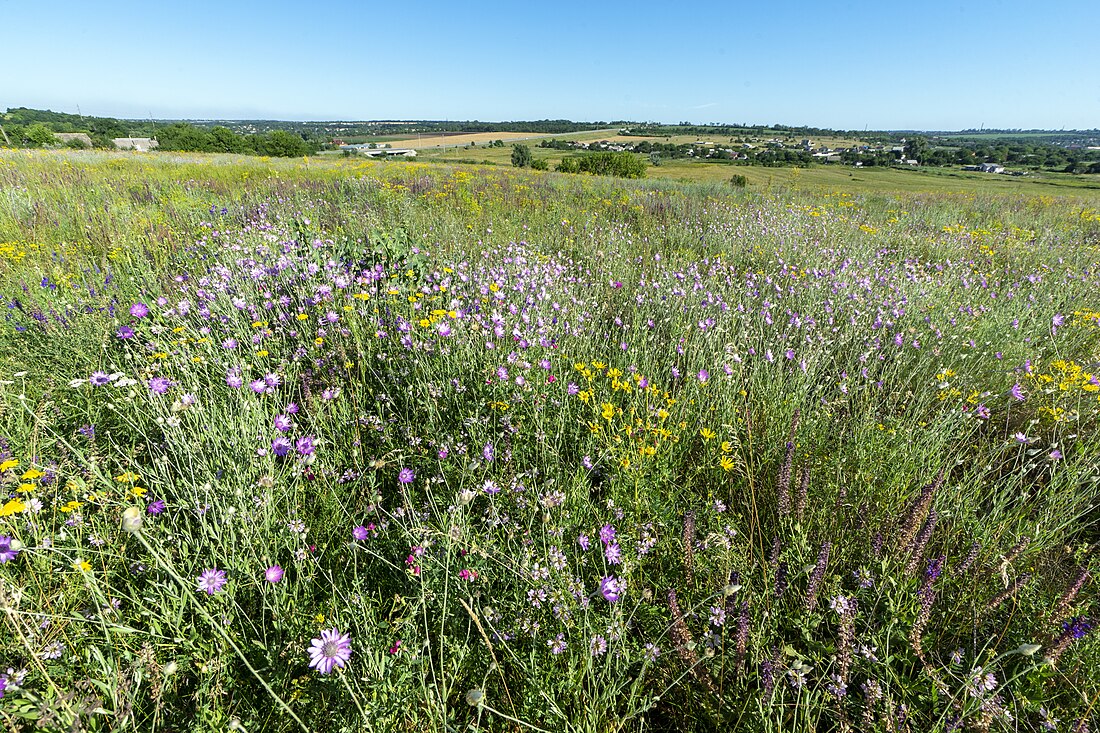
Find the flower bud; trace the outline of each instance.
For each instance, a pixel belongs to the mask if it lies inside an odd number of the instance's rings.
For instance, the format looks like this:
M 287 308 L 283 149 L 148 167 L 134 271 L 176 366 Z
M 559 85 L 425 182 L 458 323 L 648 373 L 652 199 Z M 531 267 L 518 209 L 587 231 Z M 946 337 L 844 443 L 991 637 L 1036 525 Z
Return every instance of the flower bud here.
M 141 509 L 135 506 L 129 506 L 123 513 L 122 525 L 124 530 L 128 532 L 135 533 L 140 530 L 143 522 L 143 518 Z

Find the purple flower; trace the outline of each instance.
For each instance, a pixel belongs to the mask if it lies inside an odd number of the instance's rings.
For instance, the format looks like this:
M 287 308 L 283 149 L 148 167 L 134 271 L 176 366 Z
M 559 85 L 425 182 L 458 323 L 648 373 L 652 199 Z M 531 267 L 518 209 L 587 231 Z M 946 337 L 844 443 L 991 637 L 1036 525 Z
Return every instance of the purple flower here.
M 292 445 L 289 439 L 283 436 L 277 436 L 272 442 L 271 447 L 276 456 L 280 457 L 284 457 L 290 452 Z
M 281 432 L 288 432 L 293 426 L 293 421 L 287 414 L 279 414 L 274 419 L 274 425 L 277 430 Z
M 13 538 L 9 536 L 0 536 L 0 564 L 3 564 L 15 559 L 19 553 L 19 549 L 12 549 Z
M 214 569 L 206 569 L 197 579 L 197 589 L 206 593 L 212 595 L 222 590 L 228 580 L 225 571 Z
M 116 337 L 124 340 L 132 338 L 135 336 L 135 333 L 131 327 L 125 325 L 120 327 L 116 333 Z
M 483 449 L 482 454 L 486 462 L 492 462 L 494 458 L 495 453 L 493 445 L 491 443 L 487 443 Z
M 166 503 L 162 500 L 159 499 L 154 501 L 147 506 L 147 513 L 154 515 L 158 515 L 164 511 L 166 507 Z
M 343 634 L 335 628 L 322 631 L 320 637 L 313 639 L 309 650 L 310 659 L 309 666 L 316 669 L 322 674 L 329 674 L 336 667 L 344 668 L 352 653 L 349 634 Z
M 606 546 L 604 554 L 606 560 L 609 564 L 616 565 L 621 563 L 622 559 L 620 546 L 616 543 L 612 542 Z
M 1089 618 L 1085 617 L 1073 617 L 1063 623 L 1063 631 L 1071 636 L 1074 640 L 1079 640 L 1083 638 L 1092 630 L 1093 625 Z
M 96 387 L 104 386 L 109 383 L 110 379 L 106 373 L 102 371 L 97 371 L 92 373 L 89 379 L 89 383 Z
M 281 581 L 284 576 L 284 570 L 277 564 L 267 568 L 265 571 L 265 577 L 266 581 L 272 584 L 275 584 Z
M 616 538 L 616 531 L 614 527 L 608 524 L 603 526 L 600 530 L 599 534 L 601 542 L 606 545 L 610 544 Z
M 232 370 L 227 373 L 226 382 L 229 387 L 236 389 L 240 388 L 243 384 L 243 379 L 238 371 Z
M 286 405 L 285 412 L 290 415 L 298 414 L 299 409 L 298 405 L 293 402 Z
M 413 482 L 415 478 L 414 472 L 408 468 L 402 468 L 399 473 L 398 480 L 401 484 L 409 484 Z
M 167 378 L 158 376 L 150 379 L 147 386 L 150 391 L 155 394 L 162 395 L 168 391 L 172 384 Z
M 1060 460 L 1064 455 L 1057 449 L 1052 449 L 1049 454 L 1049 458 L 1054 461 Z
M 353 538 L 358 541 L 365 541 L 369 535 L 368 531 L 366 527 L 361 525 L 355 527 L 352 532 Z
M 300 455 L 305 456 L 314 453 L 315 448 L 313 442 L 314 438 L 311 436 L 302 436 L 295 441 L 295 448 Z
M 261 394 L 268 390 L 268 386 L 263 379 L 258 379 L 250 382 L 250 387 L 252 391 L 258 394 Z
M 1057 328 L 1063 326 L 1065 321 L 1065 316 L 1059 313 L 1054 315 L 1052 319 L 1052 325 Z
M 1025 395 L 1022 387 L 1018 382 L 1011 388 L 1010 392 L 1013 398 L 1018 401 L 1022 401 L 1025 400 Z
M 704 369 L 700 369 L 697 375 L 697 378 L 700 383 L 706 383 L 709 379 L 710 376 L 708 371 Z
M 609 602 L 617 602 L 622 595 L 623 589 L 622 581 L 613 576 L 606 576 L 600 579 L 599 593 Z
M 148 306 L 140 302 L 132 304 L 129 310 L 130 315 L 135 318 L 142 318 L 149 314 L 149 310 Z
M 577 543 L 582 549 L 586 551 L 590 549 L 591 543 L 589 538 L 586 534 L 582 534 L 578 536 Z

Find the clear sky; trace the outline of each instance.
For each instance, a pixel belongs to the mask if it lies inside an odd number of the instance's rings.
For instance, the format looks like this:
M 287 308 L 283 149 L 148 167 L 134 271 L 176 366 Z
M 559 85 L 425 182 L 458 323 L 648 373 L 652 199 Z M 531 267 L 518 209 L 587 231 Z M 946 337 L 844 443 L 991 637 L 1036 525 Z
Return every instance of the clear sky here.
M 525 120 L 545 118 L 799 124 L 846 129 L 1100 128 L 1100 43 L 1096 35 L 1098 0 L 930 0 L 922 4 L 859 0 L 684 3 L 498 2 L 359 3 L 336 0 L 243 2 L 185 1 L 103 2 L 0 0 L 1 108 L 23 106 L 116 117 L 196 118 Z

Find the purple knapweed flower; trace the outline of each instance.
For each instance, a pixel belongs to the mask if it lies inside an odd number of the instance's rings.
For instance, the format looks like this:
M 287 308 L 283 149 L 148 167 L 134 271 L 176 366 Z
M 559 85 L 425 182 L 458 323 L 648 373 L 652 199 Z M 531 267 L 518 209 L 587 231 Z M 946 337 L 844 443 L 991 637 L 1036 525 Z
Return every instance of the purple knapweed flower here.
M 277 564 L 267 568 L 265 571 L 265 579 L 268 583 L 275 584 L 280 582 L 284 576 L 284 570 Z
M 619 600 L 623 592 L 623 586 L 622 581 L 613 576 L 606 576 L 600 579 L 599 593 L 609 602 L 615 602 Z
M 12 545 L 14 542 L 13 538 L 9 536 L 0 536 L 0 565 L 14 560 L 19 555 L 19 549 L 13 549 Z
M 158 376 L 150 379 L 147 386 L 150 392 L 160 395 L 167 393 L 172 384 L 167 378 Z
M 295 448 L 298 453 L 303 456 L 307 456 L 314 453 L 315 449 L 313 436 L 302 436 L 295 441 Z
M 398 481 L 402 484 L 409 484 L 413 482 L 415 478 L 414 472 L 410 469 L 406 467 L 401 469 L 398 475 Z
M 147 305 L 141 302 L 137 302 L 132 304 L 129 310 L 130 315 L 135 318 L 142 318 L 148 315 L 150 311 Z
M 349 634 L 343 634 L 335 628 L 322 631 L 320 637 L 312 639 L 309 651 L 310 657 L 309 666 L 316 669 L 322 674 L 329 674 L 335 667 L 344 668 L 352 653 Z
M 196 579 L 197 583 L 197 590 L 205 592 L 211 596 L 223 589 L 227 581 L 227 576 L 224 570 L 212 569 L 207 569 Z

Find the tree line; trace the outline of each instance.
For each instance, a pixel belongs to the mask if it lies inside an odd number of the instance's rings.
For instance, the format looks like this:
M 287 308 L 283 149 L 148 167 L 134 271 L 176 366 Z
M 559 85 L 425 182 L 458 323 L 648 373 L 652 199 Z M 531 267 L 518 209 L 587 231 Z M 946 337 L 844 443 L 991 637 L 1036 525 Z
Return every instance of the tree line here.
M 185 122 L 159 123 L 152 121 L 124 121 L 112 118 L 89 117 L 24 108 L 14 108 L 7 111 L 1 121 L 7 146 L 29 148 L 64 146 L 74 148 L 87 147 L 82 139 L 71 139 L 63 144 L 57 133 L 86 133 L 95 148 L 114 149 L 114 138 L 141 137 L 157 138 L 159 150 L 201 152 L 220 152 L 279 157 L 298 157 L 315 153 L 319 147 L 318 141 L 307 139 L 301 135 L 282 130 L 250 134 L 241 134 L 219 125 L 207 127 Z

